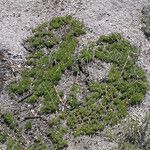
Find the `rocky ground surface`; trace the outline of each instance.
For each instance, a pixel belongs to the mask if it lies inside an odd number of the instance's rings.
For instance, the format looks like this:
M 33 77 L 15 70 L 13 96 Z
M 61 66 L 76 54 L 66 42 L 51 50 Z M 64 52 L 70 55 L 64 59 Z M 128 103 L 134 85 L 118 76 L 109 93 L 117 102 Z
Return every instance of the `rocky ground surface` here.
M 112 33 L 113 32 L 118 32 L 120 33 L 140 49 L 140 52 L 138 60 L 138 64 L 144 69 L 147 76 L 148 82 L 150 86 L 150 43 L 145 37 L 141 30 L 142 24 L 141 22 L 142 16 L 141 10 L 145 5 L 150 4 L 149 0 L 84 0 L 18 0 L 4 0 L 0 2 L 0 86 L 0 90 L 1 94 L 0 99 L 0 111 L 4 112 L 8 110 L 15 110 L 17 105 L 15 101 L 11 100 L 8 96 L 6 92 L 5 85 L 3 91 L 2 89 L 3 83 L 8 83 L 15 76 L 19 77 L 19 73 L 21 68 L 24 63 L 27 52 L 22 45 L 24 39 L 31 34 L 31 29 L 40 23 L 49 20 L 53 17 L 56 16 L 69 14 L 78 19 L 83 21 L 88 31 L 86 35 L 79 39 L 81 43 L 85 43 L 85 44 L 89 41 L 96 39 L 99 35 Z M 68 150 L 81 150 L 85 149 L 94 150 L 102 150 L 117 149 L 117 144 L 109 141 L 105 137 L 98 135 L 100 136 L 88 137 L 80 137 L 74 140 L 70 140 Z M 143 102 L 140 106 L 131 108 L 129 112 L 133 116 L 135 115 L 141 118 L 143 118 L 145 114 L 150 108 L 150 87 L 147 92 L 146 96 Z M 5 150 L 5 145 L 0 145 L 0 149 Z M 66 81 L 65 76 L 61 81 Z M 106 72 L 107 71 L 103 71 L 102 74 Z M 2 126 L 0 123 L 0 128 Z M 98 66 L 94 66 L 95 68 Z

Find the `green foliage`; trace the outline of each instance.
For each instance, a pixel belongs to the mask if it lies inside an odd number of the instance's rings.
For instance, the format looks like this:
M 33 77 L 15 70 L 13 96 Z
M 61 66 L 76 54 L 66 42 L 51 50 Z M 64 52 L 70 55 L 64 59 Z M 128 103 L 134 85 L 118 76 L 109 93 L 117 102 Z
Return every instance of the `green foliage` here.
M 90 42 L 81 52 L 81 54 L 77 60 L 73 55 L 78 45 L 77 37 L 85 33 L 83 24 L 79 21 L 74 19 L 70 16 L 63 17 L 57 17 L 41 25 L 34 30 L 33 31 L 33 36 L 26 41 L 29 46 L 28 49 L 33 52 L 28 56 L 26 67 L 21 74 L 22 78 L 20 81 L 10 84 L 9 88 L 9 92 L 17 96 L 22 95 L 27 92 L 32 92 L 31 96 L 27 98 L 25 102 L 33 104 L 36 102 L 40 101 L 42 105 L 40 108 L 39 114 L 51 114 L 54 118 L 48 121 L 50 130 L 48 134 L 53 145 L 53 150 L 61 150 L 65 147 L 67 147 L 67 142 L 64 137 L 68 133 L 72 133 L 74 136 L 94 134 L 98 131 L 103 130 L 105 126 L 112 126 L 118 123 L 122 118 L 126 116 L 128 107 L 132 105 L 140 104 L 144 97 L 147 89 L 147 81 L 143 70 L 138 66 L 136 64 L 137 49 L 126 40 L 122 38 L 120 34 L 113 34 L 101 36 L 96 42 Z M 83 64 L 84 65 L 96 59 L 107 63 L 111 63 L 112 65 L 107 77 L 101 82 L 88 82 L 87 86 L 88 90 L 83 101 L 79 102 L 77 94 L 80 92 L 80 86 L 76 84 L 73 85 L 71 89 L 70 94 L 65 104 L 66 106 L 64 112 L 60 109 L 64 101 L 57 91 L 56 87 L 62 75 L 67 69 L 72 71 L 75 65 L 75 77 L 79 71 L 85 72 L 81 69 Z M 4 118 L 5 122 L 10 126 L 14 122 L 13 117 L 8 113 Z M 29 122 L 26 126 L 27 129 L 31 129 L 32 125 Z M 62 30 L 61 36 L 57 37 L 58 33 Z M 38 145 L 34 147 L 30 149 L 38 149 Z M 41 149 L 47 149 L 44 145 Z
M 12 131 L 17 135 L 15 136 L 20 136 L 20 131 L 21 131 L 18 125 L 17 121 L 15 117 L 11 112 L 8 112 L 4 114 L 3 113 L 2 117 L 4 121 L 10 129 L 14 130 Z
M 21 146 L 18 144 L 18 142 L 11 138 L 9 138 L 7 142 L 7 150 L 22 150 Z
M 65 141 L 63 137 L 64 135 L 64 134 L 56 130 L 52 130 L 54 131 L 50 131 L 49 135 L 51 139 L 53 144 L 53 148 L 51 149 L 57 150 L 61 150 L 66 147 L 67 147 L 67 144 L 68 146 L 66 139 Z
M 72 129 L 74 129 L 77 123 L 77 119 L 75 115 L 72 115 L 68 117 L 67 120 L 67 125 Z
M 50 23 L 51 28 L 57 29 L 61 27 L 64 23 L 63 18 L 61 17 L 57 17 L 53 19 L 52 20 Z
M 63 113 L 62 115 L 56 117 L 48 121 L 48 124 L 51 128 L 48 135 L 52 141 L 53 145 L 52 144 L 52 149 L 56 150 L 60 150 L 68 146 L 67 141 L 64 139 L 64 135 L 68 132 L 67 129 L 68 128 L 63 127 L 61 124 L 63 117 L 62 118 Z
M 73 84 L 70 92 L 70 95 L 67 100 L 67 103 L 71 108 L 72 109 L 76 108 L 79 104 L 79 101 L 77 99 L 77 95 L 80 91 L 80 86 L 76 84 Z
M 95 48 L 95 43 L 94 42 L 90 42 L 81 52 L 81 54 L 79 60 L 80 63 L 83 64 L 91 62 L 94 58 L 95 56 L 95 52 L 93 50 L 94 46 Z
M 7 139 L 7 133 L 4 131 L 0 131 L 0 143 L 5 143 Z
M 74 35 L 77 36 L 81 35 L 86 33 L 84 27 L 82 23 L 81 25 L 81 22 L 77 20 L 73 20 L 71 23 L 71 27 Z
M 70 96 L 67 101 L 68 105 L 72 108 L 74 108 L 78 106 L 79 104 L 78 99 L 77 101 L 76 97 L 72 96 Z
M 44 113 L 49 113 L 49 112 L 53 113 L 57 111 L 58 109 L 59 102 L 59 98 L 58 97 L 55 89 L 54 86 L 53 86 L 49 84 L 47 83 L 49 82 L 47 82 L 43 83 L 44 88 L 43 86 L 45 93 L 44 91 L 44 95 L 43 106 L 41 108 L 41 112 Z
M 148 114 L 143 118 L 144 119 L 140 121 L 140 120 L 136 118 L 137 119 L 130 118 L 126 121 L 127 122 L 123 124 L 122 132 L 120 133 L 119 138 L 117 136 L 118 140 L 119 150 L 123 150 L 128 148 L 126 147 L 137 149 L 148 150 L 150 148 L 149 141 L 150 139 L 148 135 L 149 130 L 150 116 L 149 111 Z
M 43 106 L 42 106 L 40 111 L 42 112 L 40 113 L 46 113 L 44 114 L 52 113 L 57 112 L 55 111 L 59 109 L 58 108 L 57 104 L 56 104 L 52 102 L 53 103 L 46 101 L 43 102 Z
M 47 146 L 41 139 L 37 139 L 32 146 L 30 146 L 25 150 L 48 150 L 48 148 Z
M 14 129 L 16 126 L 16 122 L 13 114 L 11 113 L 4 113 L 6 114 L 2 114 L 4 115 L 2 116 L 5 122 L 10 128 Z
M 33 104 L 37 101 L 38 97 L 35 95 L 31 95 L 27 100 L 28 103 Z
M 143 99 L 147 88 L 147 83 L 146 78 L 142 69 L 135 64 L 136 48 L 127 41 L 121 38 L 120 34 L 112 34 L 107 36 L 101 36 L 94 46 L 92 50 L 90 46 L 87 46 L 88 49 L 83 50 L 79 61 L 86 63 L 92 61 L 94 52 L 95 50 L 95 57 L 100 60 L 109 63 L 113 63 L 112 67 L 109 72 L 106 80 L 102 83 L 91 83 L 87 86 L 89 86 L 89 94 L 87 95 L 86 102 L 84 107 L 75 108 L 71 114 L 67 121 L 67 125 L 75 131 L 73 132 L 75 136 L 79 135 L 90 134 L 94 133 L 104 127 L 109 125 L 113 126 L 119 122 L 121 118 L 125 117 L 127 113 L 127 107 L 131 105 L 135 105 L 140 103 Z M 93 128 L 90 127 L 94 124 Z M 100 123 L 100 128 L 98 127 Z
M 12 93 L 17 95 L 21 95 L 25 92 L 27 92 L 30 88 L 30 83 L 31 83 L 29 78 L 28 77 L 24 77 L 19 83 L 13 82 L 9 85 L 8 89 L 10 94 L 12 94 Z
M 52 32 L 50 31 L 45 32 L 39 31 L 37 31 L 35 35 L 35 37 L 32 37 L 27 40 L 27 41 L 31 47 L 32 47 L 36 50 L 37 49 L 45 48 L 43 47 L 51 48 L 58 43 L 57 39 L 56 38 Z
M 33 122 L 30 121 L 26 122 L 25 127 L 26 130 L 31 130 L 32 128 L 32 123 Z
M 110 44 L 106 45 L 108 44 L 101 45 L 97 48 L 95 53 L 95 57 L 101 60 L 102 61 L 108 62 L 109 63 L 113 63 L 117 65 L 121 68 L 122 67 L 124 67 L 125 62 L 128 61 L 127 63 L 128 63 L 130 59 L 131 62 L 134 62 L 134 59 L 135 55 L 132 55 L 136 52 L 136 48 L 129 44 L 129 42 L 123 39 L 120 40 L 120 41 L 112 43 L 113 44 Z M 126 65 L 125 67 L 127 67 Z
M 54 126 L 58 126 L 60 123 L 60 119 L 58 118 L 54 118 L 50 120 L 49 119 L 48 125 L 49 123 L 49 126 L 53 127 Z
M 110 35 L 109 36 L 105 35 L 100 36 L 96 43 L 99 45 L 107 43 L 108 44 L 112 44 L 119 41 L 120 39 L 121 41 L 121 35 L 120 34 L 116 34 L 114 33 Z
M 82 51 L 81 58 L 81 63 L 87 63 L 91 61 L 93 57 L 93 52 L 89 50 L 85 49 L 86 50 Z
M 44 113 L 53 113 L 57 111 L 58 110 L 59 100 L 56 92 L 54 88 L 54 85 L 56 85 L 60 79 L 63 72 L 73 64 L 73 59 L 72 54 L 75 50 L 77 46 L 78 42 L 75 36 L 78 36 L 84 33 L 83 31 L 84 29 L 83 25 L 78 21 L 73 19 L 70 15 L 65 17 L 57 17 L 55 18 L 51 21 L 43 24 L 36 28 L 33 32 L 34 36 L 26 40 L 29 46 L 29 49 L 33 49 L 34 50 L 29 56 L 27 59 L 27 65 L 32 65 L 31 69 L 24 69 L 22 73 L 22 80 L 16 83 L 11 83 L 9 86 L 9 92 L 17 95 L 21 95 L 26 92 L 31 91 L 33 92 L 33 95 L 28 98 L 26 102 L 33 104 L 38 100 L 40 96 L 44 96 L 43 104 L 41 108 L 41 112 Z M 46 53 L 42 48 L 50 48 L 59 43 L 53 32 L 54 28 L 56 30 L 59 28 L 65 28 L 65 26 L 70 26 L 70 31 L 60 39 L 61 43 L 56 51 L 52 52 L 51 54 L 48 49 Z

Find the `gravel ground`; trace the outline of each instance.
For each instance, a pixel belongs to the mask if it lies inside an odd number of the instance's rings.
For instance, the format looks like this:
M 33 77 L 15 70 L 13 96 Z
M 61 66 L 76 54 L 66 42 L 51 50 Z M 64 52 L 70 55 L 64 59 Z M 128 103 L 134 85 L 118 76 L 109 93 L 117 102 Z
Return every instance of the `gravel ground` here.
M 0 3 L 0 51 L 5 53 L 5 55 L 8 55 L 11 68 L 11 71 L 16 74 L 19 73 L 21 67 L 25 59 L 26 52 L 22 45 L 22 41 L 30 35 L 32 27 L 34 27 L 40 23 L 49 20 L 55 16 L 70 14 L 84 22 L 85 25 L 88 31 L 86 35 L 80 38 L 80 43 L 86 43 L 90 40 L 96 39 L 99 35 L 112 33 L 113 32 L 117 32 L 121 33 L 121 34 L 135 45 L 141 49 L 140 54 L 138 61 L 138 64 L 143 67 L 147 76 L 148 82 L 150 84 L 150 43 L 145 37 L 141 29 L 142 26 L 141 21 L 141 10 L 145 5 L 150 4 L 150 0 L 63 0 L 10 0 L 1 0 Z M 97 136 L 92 138 L 86 137 L 82 137 L 84 140 L 80 144 L 74 145 L 74 142 L 69 141 L 69 146 L 68 150 L 81 150 L 85 149 L 94 150 L 110 150 L 113 146 L 116 150 L 116 144 L 109 141 L 102 137 Z M 140 107 L 135 107 L 130 109 L 130 114 L 142 117 L 144 116 L 146 111 L 150 109 L 150 86 L 144 100 Z M 3 111 L 15 109 L 16 103 L 9 99 L 4 89 L 1 94 L 0 101 L 0 110 Z M 0 145 L 0 149 L 5 149 L 5 145 Z

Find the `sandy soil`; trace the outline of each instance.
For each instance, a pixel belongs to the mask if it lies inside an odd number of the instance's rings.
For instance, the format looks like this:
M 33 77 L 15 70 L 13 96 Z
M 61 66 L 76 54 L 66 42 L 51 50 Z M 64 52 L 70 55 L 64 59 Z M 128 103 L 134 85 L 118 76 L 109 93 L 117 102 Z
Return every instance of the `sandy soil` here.
M 144 5 L 150 4 L 150 0 L 63 0 L 1 0 L 0 3 L 0 51 L 2 52 L 7 50 L 7 54 L 10 59 L 10 64 L 12 68 L 12 71 L 18 73 L 25 59 L 26 52 L 22 45 L 22 41 L 30 35 L 32 27 L 34 27 L 40 23 L 50 19 L 55 16 L 70 14 L 84 22 L 85 25 L 88 31 L 88 33 L 80 39 L 80 42 L 87 43 L 87 41 L 96 39 L 100 35 L 115 32 L 120 32 L 123 36 L 129 40 L 135 45 L 141 49 L 140 54 L 138 61 L 138 64 L 143 67 L 147 76 L 148 82 L 150 84 L 150 42 L 146 40 L 142 31 L 141 30 L 141 11 Z M 81 150 L 85 149 L 94 150 L 108 150 L 113 148 L 116 149 L 116 144 L 108 141 L 102 137 L 98 136 L 93 138 L 81 137 L 84 139 L 79 145 L 78 143 L 76 147 L 73 142 L 70 142 L 68 150 Z M 141 105 L 142 106 L 131 108 L 129 114 L 143 117 L 146 111 L 150 109 L 150 86 L 149 87 L 145 99 Z M 0 99 L 0 110 L 5 111 L 9 109 L 15 109 L 15 102 L 9 99 L 4 89 L 1 94 Z M 4 145 L 0 145 L 0 149 L 5 149 Z

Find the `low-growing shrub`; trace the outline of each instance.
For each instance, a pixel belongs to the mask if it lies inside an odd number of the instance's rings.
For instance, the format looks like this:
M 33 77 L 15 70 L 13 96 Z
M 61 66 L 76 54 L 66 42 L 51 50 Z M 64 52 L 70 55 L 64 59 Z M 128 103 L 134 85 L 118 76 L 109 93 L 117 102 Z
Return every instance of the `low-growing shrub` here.
M 2 143 L 2 144 L 6 142 L 7 138 L 7 133 L 4 131 L 0 131 L 0 143 Z
M 10 128 L 14 129 L 16 125 L 15 119 L 13 114 L 8 112 L 8 113 L 3 114 L 3 116 L 2 116 L 5 122 Z
M 7 150 L 22 150 L 22 148 L 19 144 L 18 142 L 11 138 L 9 138 L 7 142 Z
M 9 92 L 19 97 L 29 92 L 33 94 L 24 101 L 32 104 L 39 102 L 42 104 L 38 113 L 40 115 L 50 114 L 54 117 L 48 123 L 50 129 L 47 135 L 52 142 L 52 149 L 57 150 L 61 150 L 67 146 L 67 142 L 65 138 L 66 134 L 70 133 L 75 136 L 95 134 L 97 132 L 103 130 L 107 126 L 113 126 L 118 123 L 121 119 L 127 115 L 127 111 L 129 106 L 140 104 L 144 97 L 147 89 L 147 81 L 144 72 L 136 63 L 138 50 L 126 40 L 122 38 L 120 34 L 113 34 L 101 36 L 97 41 L 89 43 L 81 52 L 78 58 L 75 58 L 74 53 L 78 46 L 78 41 L 77 37 L 85 33 L 84 25 L 79 21 L 74 19 L 70 16 L 63 17 L 57 17 L 37 27 L 33 32 L 33 36 L 26 41 L 26 48 L 31 52 L 27 60 L 26 67 L 21 74 L 22 78 L 20 81 L 14 82 L 9 86 Z M 108 73 L 108 75 L 103 81 L 99 82 L 84 81 L 88 90 L 83 100 L 79 101 L 77 96 L 80 91 L 80 86 L 75 83 L 72 87 L 69 95 L 65 101 L 62 94 L 57 91 L 56 87 L 63 74 L 66 70 L 73 71 L 74 76 L 76 76 L 80 73 L 87 75 L 87 74 L 82 67 L 97 59 L 106 63 L 111 63 L 111 68 Z M 12 115 L 8 114 L 4 116 L 4 120 L 9 126 L 13 123 L 13 119 Z M 26 127 L 27 129 L 31 129 L 32 125 L 29 123 Z M 61 29 L 64 33 L 57 37 Z M 45 146 L 40 149 L 46 149 Z M 63 104 L 63 109 L 60 108 Z
M 128 148 L 126 147 L 137 149 L 147 150 L 150 149 L 150 141 L 149 134 L 150 126 L 149 128 L 150 120 L 150 116 L 148 113 L 141 121 L 138 119 L 129 118 L 123 126 L 122 130 L 119 136 L 119 139 L 118 144 L 120 150 L 123 150 Z

